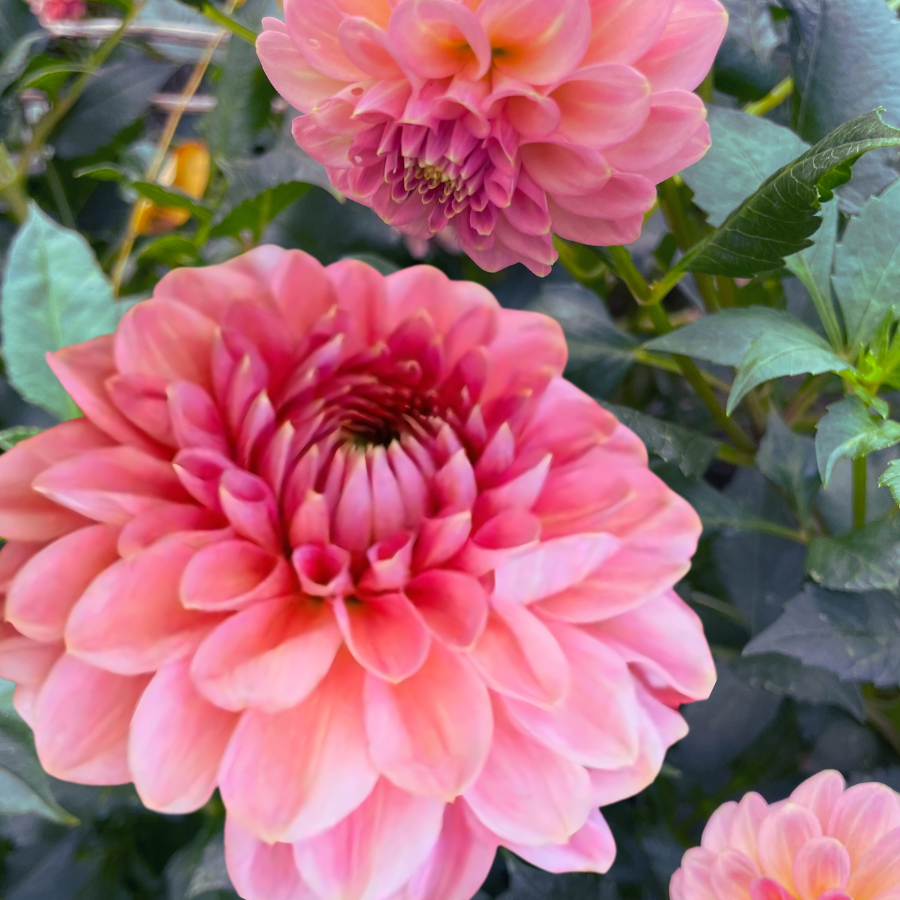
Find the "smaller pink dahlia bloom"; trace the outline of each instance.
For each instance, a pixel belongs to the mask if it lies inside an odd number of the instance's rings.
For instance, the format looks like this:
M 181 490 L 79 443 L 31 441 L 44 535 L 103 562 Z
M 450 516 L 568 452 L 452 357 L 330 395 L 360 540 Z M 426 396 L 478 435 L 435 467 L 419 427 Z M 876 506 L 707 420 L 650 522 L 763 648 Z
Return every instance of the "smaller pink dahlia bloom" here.
M 718 809 L 705 828 L 700 847 L 689 850 L 670 884 L 670 900 L 900 900 L 900 795 L 881 783 L 860 784 L 847 789 L 841 774 L 826 770 L 803 783 L 787 800 L 769 806 L 757 793 L 749 793 L 739 802 L 728 802 Z
M 710 145 L 704 103 L 692 92 L 707 73 L 726 31 L 727 15 L 718 0 L 285 0 L 286 23 L 268 17 L 257 45 L 262 66 L 279 93 L 304 115 L 294 121 L 294 136 L 301 147 L 326 166 L 333 184 L 345 195 L 375 210 L 385 221 L 421 240 L 447 230 L 482 268 L 493 272 L 520 261 L 539 275 L 546 275 L 557 258 L 551 234 L 591 245 L 626 245 L 639 237 L 644 215 L 655 203 L 655 185 L 699 159 Z
M 29 5 L 33 13 L 39 20 L 42 25 L 58 22 L 77 21 L 83 18 L 86 13 L 86 5 L 85 0 L 29 0 Z
M 0 456 L 0 677 L 16 681 L 15 706 L 33 728 L 42 765 L 58 778 L 89 784 L 133 782 L 147 807 L 172 814 L 199 809 L 218 787 L 227 811 L 226 858 L 237 891 L 250 900 L 468 900 L 485 878 L 499 843 L 550 870 L 606 871 L 616 850 L 599 808 L 645 789 L 659 772 L 666 749 L 687 732 L 678 706 L 708 696 L 716 675 L 699 620 L 671 588 L 686 572 L 702 526 L 693 509 L 648 470 L 646 449 L 632 432 L 562 377 L 567 352 L 559 324 L 537 313 L 503 310 L 485 289 L 419 266 L 385 277 L 357 260 L 324 267 L 302 252 L 264 246 L 217 267 L 175 270 L 108 335 L 58 352 L 50 364 L 85 416 L 50 429 Z

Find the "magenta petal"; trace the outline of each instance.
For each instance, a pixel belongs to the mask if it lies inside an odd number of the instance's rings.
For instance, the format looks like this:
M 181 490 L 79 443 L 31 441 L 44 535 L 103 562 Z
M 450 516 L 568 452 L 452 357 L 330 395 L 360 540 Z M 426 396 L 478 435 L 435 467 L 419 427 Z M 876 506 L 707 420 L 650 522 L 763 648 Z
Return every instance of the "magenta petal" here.
M 448 570 L 432 569 L 416 576 L 406 587 L 406 593 L 433 635 L 449 646 L 461 649 L 471 648 L 482 634 L 487 623 L 489 606 L 487 594 L 478 580 L 464 573 Z

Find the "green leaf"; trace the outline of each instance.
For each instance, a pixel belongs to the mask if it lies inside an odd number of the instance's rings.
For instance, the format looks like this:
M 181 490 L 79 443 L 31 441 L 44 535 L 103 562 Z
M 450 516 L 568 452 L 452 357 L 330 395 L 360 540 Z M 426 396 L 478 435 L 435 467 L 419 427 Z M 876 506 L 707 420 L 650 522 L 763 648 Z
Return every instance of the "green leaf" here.
M 786 257 L 811 246 L 810 238 L 822 224 L 821 203 L 831 199 L 835 188 L 849 179 L 850 167 L 861 154 L 876 148 L 900 146 L 900 130 L 885 124 L 879 111 L 874 111 L 841 126 L 800 157 L 768 178 L 757 191 L 732 212 L 721 226 L 697 245 L 684 260 L 689 271 L 749 278 L 759 273 L 781 268 Z
M 90 65 L 74 62 L 68 62 L 43 66 L 32 71 L 20 81 L 19 89 L 25 89 L 31 87 L 46 87 L 50 91 L 54 85 L 65 83 L 66 78 L 58 76 L 67 76 L 92 71 Z
M 828 705 L 844 709 L 860 721 L 865 720 L 865 708 L 859 687 L 855 684 L 842 682 L 834 673 L 818 667 L 807 666 L 798 660 L 791 657 L 773 653 L 766 653 L 740 658 L 735 667 L 735 674 L 752 687 L 765 690 L 780 696 L 788 696 L 798 701 L 814 705 Z
M 31 60 L 42 47 L 46 44 L 47 36 L 45 32 L 41 30 L 26 35 L 18 40 L 12 48 L 2 56 L 0 63 L 0 94 L 4 93 L 8 88 L 22 76 Z
M 664 461 L 676 465 L 687 478 L 701 478 L 718 452 L 721 442 L 686 427 L 647 415 L 628 407 L 606 403 L 601 404 L 614 414 L 621 422 L 637 434 L 645 444 L 650 452 L 658 456 Z
M 126 167 L 107 162 L 104 162 L 78 168 L 74 173 L 75 178 L 89 177 L 99 181 L 127 183 L 131 183 L 133 175 Z
M 889 590 L 896 593 L 900 590 L 900 520 L 895 519 L 877 522 L 840 537 L 817 537 L 811 542 L 807 556 L 806 569 L 811 578 L 826 588 L 854 592 L 863 592 L 873 590 Z
M 210 836 L 207 831 L 203 831 L 193 841 L 172 857 L 166 868 L 167 891 L 165 900 L 196 900 L 224 896 L 236 898 L 226 867 L 223 837 L 221 831 Z
M 23 815 L 34 814 L 65 825 L 78 825 L 78 820 L 59 806 L 51 792 L 48 780 L 38 761 L 31 732 L 25 723 L 16 715 L 11 706 L 12 686 L 7 682 L 0 682 L 0 815 Z
M 171 207 L 178 208 L 188 212 L 193 216 L 203 221 L 211 219 L 211 212 L 200 203 L 186 194 L 182 191 L 172 187 L 164 187 L 157 184 L 144 181 L 135 181 L 132 186 L 139 194 L 162 208 Z
M 806 522 L 810 517 L 810 503 L 820 485 L 820 477 L 817 469 L 815 443 L 813 439 L 793 432 L 782 420 L 774 409 L 769 416 L 767 428 L 756 456 L 757 467 L 767 478 L 783 490 L 801 521 Z
M 892 312 L 896 315 L 900 297 L 897 292 L 900 281 L 900 183 L 896 183 L 881 196 L 870 199 L 863 207 L 858 217 L 851 218 L 836 253 L 835 270 L 833 281 L 847 328 L 848 346 L 855 348 L 870 341 L 887 314 Z
M 825 340 L 796 318 L 786 315 L 777 331 L 765 331 L 756 337 L 739 367 L 727 402 L 726 411 L 730 414 L 750 390 L 762 383 L 777 378 L 802 374 L 820 374 L 824 372 L 842 373 L 855 371 L 853 366 L 834 352 Z
M 682 172 L 681 176 L 694 193 L 694 204 L 707 213 L 708 221 L 715 227 L 721 226 L 732 211 L 763 184 L 767 178 L 808 150 L 810 146 L 790 130 L 758 116 L 714 106 L 709 109 L 709 119 L 712 141 L 710 149 L 701 160 Z
M 855 594 L 833 592 L 815 585 L 807 585 L 802 593 L 788 602 L 782 616 L 769 628 L 751 641 L 744 650 L 745 655 L 778 653 L 798 659 L 807 665 L 826 669 L 845 681 L 870 682 L 881 688 L 900 685 L 900 601 L 886 592 Z
M 64 121 L 56 141 L 56 154 L 63 159 L 70 159 L 89 155 L 112 142 L 116 135 L 139 118 L 147 108 L 153 95 L 157 93 L 175 69 L 169 64 L 139 57 L 106 67 L 93 79 Z
M 293 181 L 267 189 L 254 197 L 244 201 L 231 210 L 210 232 L 210 237 L 235 236 L 246 230 L 250 230 L 257 237 L 261 236 L 265 228 L 273 218 L 304 195 L 310 188 L 309 184 Z
M 137 259 L 144 263 L 161 263 L 171 268 L 200 265 L 202 261 L 199 250 L 195 243 L 178 235 L 162 235 L 154 240 L 142 249 Z M 116 305 L 121 305 L 125 302 L 124 298 L 120 298 Z
M 900 460 L 893 460 L 888 464 L 887 468 L 880 478 L 878 483 L 879 487 L 887 487 L 891 492 L 897 504 L 900 504 Z
M 850 397 L 829 406 L 827 413 L 817 425 L 816 450 L 818 464 L 823 484 L 827 485 L 836 464 L 841 458 L 855 459 L 875 451 L 888 448 L 900 442 L 900 424 L 871 415 L 861 401 L 855 397 Z
M 708 315 L 684 327 L 651 341 L 645 345 L 645 349 L 683 355 L 709 361 L 719 365 L 740 366 L 755 339 L 766 332 L 780 329 L 784 324 L 799 321 L 783 311 L 761 306 L 752 306 L 740 309 L 726 309 L 713 315 Z
M 3 354 L 13 386 L 28 400 L 61 418 L 77 415 L 77 409 L 47 365 L 44 354 L 114 331 L 118 321 L 111 287 L 83 236 L 59 226 L 32 204 L 26 223 L 17 235 L 10 249 L 0 303 L 3 339 Z
M 0 430 L 0 448 L 4 451 L 10 450 L 17 444 L 45 430 L 39 427 L 29 426 L 15 426 L 7 429 Z

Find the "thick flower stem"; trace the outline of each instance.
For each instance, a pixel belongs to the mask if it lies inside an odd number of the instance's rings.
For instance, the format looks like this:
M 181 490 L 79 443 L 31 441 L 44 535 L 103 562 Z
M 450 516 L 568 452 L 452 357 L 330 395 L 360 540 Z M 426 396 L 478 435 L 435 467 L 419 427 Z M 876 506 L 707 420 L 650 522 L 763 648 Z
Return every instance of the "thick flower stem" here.
M 853 525 L 856 530 L 864 527 L 866 523 L 867 460 L 864 455 L 853 459 Z
M 789 76 L 773 88 L 768 95 L 758 101 L 751 103 L 744 107 L 744 112 L 757 116 L 762 116 L 776 108 L 790 98 L 794 91 L 794 83 L 793 78 Z

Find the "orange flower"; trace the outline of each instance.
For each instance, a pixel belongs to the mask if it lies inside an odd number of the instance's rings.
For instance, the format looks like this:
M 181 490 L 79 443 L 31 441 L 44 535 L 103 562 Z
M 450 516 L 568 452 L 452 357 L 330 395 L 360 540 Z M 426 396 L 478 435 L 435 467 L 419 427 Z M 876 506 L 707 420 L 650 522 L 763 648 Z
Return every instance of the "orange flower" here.
M 177 188 L 190 197 L 199 200 L 203 195 L 208 184 L 210 171 L 210 153 L 202 141 L 187 141 L 170 153 L 157 182 L 162 186 Z M 141 198 L 136 207 L 136 223 L 135 230 L 137 234 L 161 234 L 179 227 L 189 220 L 189 211 L 176 207 L 162 207 L 145 198 Z

